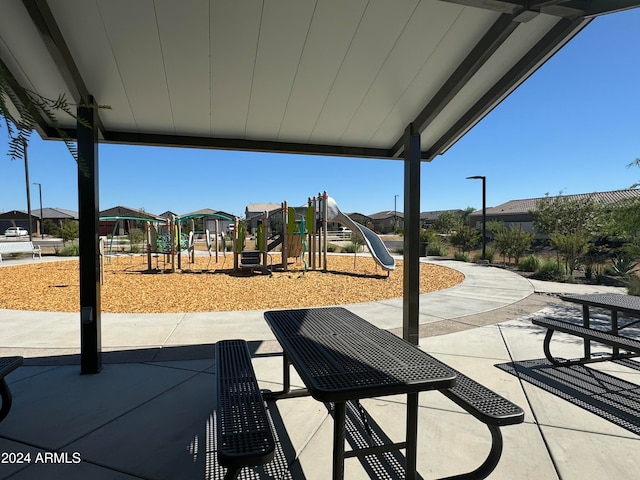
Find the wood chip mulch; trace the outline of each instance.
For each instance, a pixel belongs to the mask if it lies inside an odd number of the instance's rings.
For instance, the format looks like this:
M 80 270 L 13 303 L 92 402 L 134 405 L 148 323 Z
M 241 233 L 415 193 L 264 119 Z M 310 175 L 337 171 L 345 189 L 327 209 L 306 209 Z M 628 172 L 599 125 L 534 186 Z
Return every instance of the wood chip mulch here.
M 207 257 L 197 257 L 194 265 L 183 259 L 183 269 L 174 273 L 164 270 L 164 265 L 153 260 L 154 271 L 147 271 L 147 257 L 140 256 L 105 259 L 104 280 L 101 291 L 102 312 L 121 313 L 161 313 L 251 310 L 306 307 L 364 302 L 402 297 L 403 270 L 401 261 L 396 262 L 396 268 L 387 278 L 387 273 L 379 268 L 371 258 L 347 256 L 328 256 L 328 272 L 304 270 L 302 262 L 290 263 L 288 272 L 277 271 L 273 276 L 233 271 L 233 256 L 228 254 L 216 261 Z M 74 312 L 79 309 L 79 286 L 78 259 L 65 261 L 18 265 L 0 268 L 0 308 L 39 311 Z M 445 267 L 422 263 L 420 273 L 421 293 L 449 288 L 461 282 L 464 277 L 461 273 Z M 273 262 L 278 263 L 280 258 L 274 258 Z

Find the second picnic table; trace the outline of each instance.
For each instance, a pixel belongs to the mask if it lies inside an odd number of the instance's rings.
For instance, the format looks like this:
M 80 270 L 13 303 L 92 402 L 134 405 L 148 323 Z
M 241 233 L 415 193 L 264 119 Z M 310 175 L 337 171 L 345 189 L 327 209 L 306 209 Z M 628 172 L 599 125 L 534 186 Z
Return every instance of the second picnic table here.
M 590 308 L 599 308 L 611 311 L 611 334 L 618 335 L 621 329 L 631 326 L 640 322 L 640 297 L 622 294 L 604 293 L 599 293 L 595 294 L 569 295 L 561 295 L 560 298 L 565 301 L 578 304 L 582 306 L 583 327 L 590 328 Z M 619 322 L 618 313 L 622 313 L 634 317 L 639 319 L 626 324 L 620 327 Z M 590 341 L 585 339 L 584 344 L 584 358 L 590 358 L 591 354 Z M 619 347 L 613 347 L 613 356 L 619 355 Z

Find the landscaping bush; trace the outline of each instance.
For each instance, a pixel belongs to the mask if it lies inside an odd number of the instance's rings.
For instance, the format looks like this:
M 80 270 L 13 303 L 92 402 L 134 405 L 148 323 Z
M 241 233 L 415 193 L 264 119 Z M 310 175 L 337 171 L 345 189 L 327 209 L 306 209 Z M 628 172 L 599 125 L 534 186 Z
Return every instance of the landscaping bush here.
M 637 265 L 637 263 L 633 257 L 629 256 L 621 255 L 622 256 L 617 256 L 612 259 L 612 266 L 615 271 L 618 275 L 625 276 L 630 275 L 634 270 Z
M 541 266 L 541 259 L 537 256 L 532 254 L 520 260 L 517 266 L 518 270 L 528 272 L 536 272 Z
M 446 246 L 439 240 L 430 242 L 427 247 L 427 254 L 431 256 L 448 256 L 448 250 Z
M 344 252 L 349 253 L 356 253 L 361 251 L 361 245 L 357 243 L 351 243 L 347 244 L 343 249 Z
M 484 259 L 483 259 L 481 251 L 474 255 L 473 260 L 475 262 L 482 261 L 480 260 L 485 260 L 489 262 L 489 263 L 493 263 L 495 256 L 496 253 L 494 248 L 490 245 L 486 245 L 485 250 L 485 255 Z
M 456 232 L 451 235 L 450 240 L 451 244 L 459 249 L 460 252 L 464 253 L 468 252 L 476 246 L 480 241 L 480 233 L 475 229 L 471 227 L 464 225 L 459 228 Z
M 66 244 L 67 242 L 78 238 L 79 234 L 79 226 L 77 221 L 71 220 L 63 220 L 60 228 L 58 232 L 59 236 L 63 240 L 63 244 Z
M 459 261 L 465 262 L 469 262 L 470 261 L 469 254 L 465 252 L 455 252 L 454 256 L 454 260 Z
M 328 243 L 327 246 L 327 252 L 337 252 L 339 251 L 339 247 L 336 245 L 332 243 Z
M 132 253 L 133 251 L 133 247 L 143 243 L 144 239 L 144 233 L 141 229 L 135 228 L 134 228 L 129 231 L 128 237 L 131 248 Z
M 630 274 L 627 279 L 627 283 L 628 293 L 629 295 L 640 296 L 640 278 L 639 276 L 635 274 Z
M 74 241 L 70 242 L 63 246 L 59 253 L 60 256 L 79 256 L 79 246 L 78 242 Z
M 531 278 L 542 280 L 553 281 L 563 281 L 563 269 L 560 265 L 557 260 L 553 259 L 549 259 L 545 261 L 544 260 Z

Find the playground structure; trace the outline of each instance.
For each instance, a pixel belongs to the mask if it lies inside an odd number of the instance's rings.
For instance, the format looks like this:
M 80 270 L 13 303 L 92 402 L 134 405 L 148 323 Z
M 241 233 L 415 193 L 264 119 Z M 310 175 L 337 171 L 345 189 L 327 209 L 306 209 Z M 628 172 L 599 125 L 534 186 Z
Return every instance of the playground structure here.
M 195 260 L 195 243 L 196 235 L 204 234 L 206 244 L 209 257 L 208 269 L 210 263 L 213 255 L 215 255 L 215 262 L 218 263 L 219 250 L 221 246 L 224 257 L 226 254 L 226 243 L 224 236 L 220 230 L 219 220 L 225 220 L 237 223 L 237 218 L 233 218 L 217 213 L 195 213 L 172 218 L 173 222 L 177 227 L 177 238 L 180 238 L 180 244 L 181 248 L 176 249 L 178 265 L 177 266 L 178 270 L 182 268 L 182 252 L 187 251 L 189 263 L 193 264 Z M 203 219 L 212 218 L 215 220 L 213 234 L 206 228 L 202 231 L 195 231 L 195 219 L 199 218 Z M 188 236 L 183 233 L 183 224 L 188 221 L 191 223 Z M 172 272 L 175 271 L 175 266 L 172 266 Z M 182 248 L 183 242 L 186 248 Z
M 110 259 L 114 256 L 113 243 L 116 237 L 115 233 L 120 222 L 127 221 L 145 222 L 145 235 L 146 245 L 144 249 L 147 257 L 147 271 L 160 270 L 159 265 L 160 260 L 164 262 L 163 272 L 168 264 L 172 273 L 182 268 L 182 255 L 185 251 L 190 264 L 194 262 L 195 252 L 195 237 L 199 234 L 204 234 L 208 253 L 210 258 L 215 254 L 215 260 L 217 264 L 220 247 L 226 257 L 226 247 L 224 237 L 220 233 L 218 219 L 237 222 L 237 219 L 214 213 L 197 213 L 181 216 L 173 216 L 163 221 L 150 219 L 146 217 L 120 216 L 110 216 L 100 217 L 100 221 L 114 221 L 113 233 L 108 241 L 101 237 L 100 244 L 101 282 L 103 282 L 102 272 L 104 271 L 103 263 L 105 257 Z M 202 232 L 195 231 L 194 222 L 196 218 L 215 218 L 214 239 L 212 243 L 210 230 L 206 229 Z M 184 231 L 184 224 L 187 220 L 191 222 L 191 227 L 187 235 Z M 153 268 L 153 258 L 156 258 L 156 269 Z M 108 242 L 108 252 L 104 252 Z
M 256 231 L 256 247 L 252 250 L 245 250 L 246 229 L 238 221 L 234 230 L 234 270 L 242 269 L 270 274 L 276 269 L 288 271 L 288 258 L 301 258 L 305 270 L 327 269 L 328 238 L 329 234 L 328 226 L 329 222 L 337 222 L 351 229 L 351 231 L 361 236 L 377 265 L 387 272 L 395 270 L 395 260 L 380 237 L 370 229 L 354 221 L 347 215 L 341 212 L 336 202 L 324 192 L 316 197 L 308 198 L 307 206 L 298 208 L 303 211 L 296 214 L 296 209 L 287 206 L 287 202 L 283 202 L 280 209 L 275 215 L 280 216 L 282 222 L 271 222 L 273 215 L 265 211 Z M 281 246 L 281 264 L 273 264 L 271 253 L 277 246 Z M 274 228 L 274 225 L 281 225 L 281 228 Z
M 336 202 L 324 192 L 316 197 L 309 197 L 306 206 L 295 208 L 289 207 L 286 201 L 281 204 L 281 208 L 270 212 L 264 211 L 255 231 L 255 249 L 246 249 L 247 227 L 236 217 L 232 218 L 218 213 L 196 213 L 171 217 L 165 220 L 124 216 L 100 217 L 101 221 L 115 221 L 107 252 L 105 253 L 106 241 L 101 237 L 100 250 L 102 272 L 104 259 L 114 257 L 113 244 L 119 221 L 145 222 L 147 272 L 183 270 L 183 258 L 185 254 L 189 265 L 195 264 L 195 242 L 198 235 L 204 234 L 209 260 L 206 271 L 215 255 L 216 265 L 219 260 L 220 246 L 226 258 L 226 244 L 224 235 L 219 226 L 219 220 L 233 222 L 234 227 L 231 233 L 234 271 L 257 271 L 271 275 L 275 270 L 288 271 L 290 258 L 301 259 L 305 273 L 309 269 L 327 271 L 327 261 L 329 232 L 328 227 L 330 222 L 340 223 L 362 238 L 376 264 L 388 273 L 395 269 L 395 261 L 381 239 L 375 232 L 351 219 L 348 215 L 341 212 Z M 215 219 L 213 234 L 207 227 L 202 231 L 195 231 L 195 220 L 199 218 L 210 218 Z M 274 263 L 275 251 L 279 250 L 279 262 Z M 154 257 L 156 261 L 155 269 L 153 265 Z M 188 221 L 191 228 L 185 227 Z M 162 260 L 163 268 L 159 268 Z

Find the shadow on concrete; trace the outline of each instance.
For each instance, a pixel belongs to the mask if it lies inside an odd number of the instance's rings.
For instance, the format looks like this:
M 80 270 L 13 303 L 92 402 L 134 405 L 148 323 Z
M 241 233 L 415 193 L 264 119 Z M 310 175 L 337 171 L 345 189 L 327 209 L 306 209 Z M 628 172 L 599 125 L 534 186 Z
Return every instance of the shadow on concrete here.
M 635 434 L 640 435 L 640 385 L 631 383 L 606 373 L 581 365 L 562 367 L 553 366 L 545 359 L 530 360 L 504 363 L 495 366 L 525 381 L 557 396 Z M 640 364 L 627 359 L 625 363 L 633 364 L 632 368 L 640 371 Z

